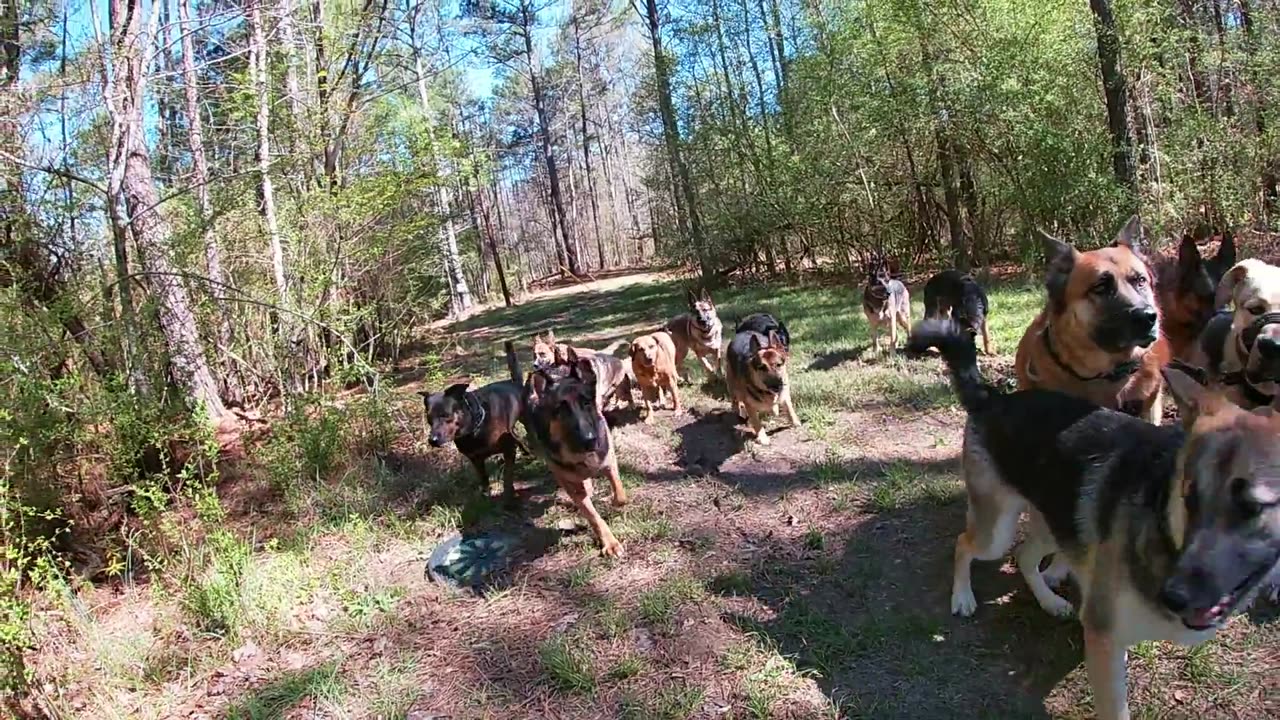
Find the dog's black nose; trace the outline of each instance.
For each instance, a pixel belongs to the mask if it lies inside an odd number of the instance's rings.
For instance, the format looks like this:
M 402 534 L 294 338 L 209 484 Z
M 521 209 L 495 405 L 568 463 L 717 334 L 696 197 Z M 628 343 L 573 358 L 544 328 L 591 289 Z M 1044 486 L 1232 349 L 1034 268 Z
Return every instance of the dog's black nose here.
M 1159 601 L 1167 608 L 1174 613 L 1180 613 L 1187 609 L 1191 602 L 1189 590 L 1185 581 L 1175 577 L 1168 580 L 1161 589 L 1158 596 Z
M 431 446 L 436 447 L 441 447 L 444 443 L 443 438 L 439 434 L 434 433 L 430 434 L 428 439 Z
M 1154 308 L 1137 308 L 1131 311 L 1130 316 L 1134 326 L 1144 330 L 1148 330 L 1154 327 L 1158 320 L 1158 314 Z
M 1259 351 L 1260 355 L 1268 359 L 1273 359 L 1280 358 L 1280 339 L 1270 336 L 1259 336 L 1256 341 L 1256 345 Z

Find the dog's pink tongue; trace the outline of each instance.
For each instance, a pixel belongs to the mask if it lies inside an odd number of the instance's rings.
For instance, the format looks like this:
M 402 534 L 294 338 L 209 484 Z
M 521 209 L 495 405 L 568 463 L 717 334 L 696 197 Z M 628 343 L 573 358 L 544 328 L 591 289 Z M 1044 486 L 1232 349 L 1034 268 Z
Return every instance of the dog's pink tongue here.
M 1230 597 L 1223 597 L 1219 603 L 1211 607 L 1194 612 L 1190 617 L 1192 624 L 1198 627 L 1203 627 L 1211 625 L 1218 621 L 1222 615 L 1226 606 L 1230 601 Z

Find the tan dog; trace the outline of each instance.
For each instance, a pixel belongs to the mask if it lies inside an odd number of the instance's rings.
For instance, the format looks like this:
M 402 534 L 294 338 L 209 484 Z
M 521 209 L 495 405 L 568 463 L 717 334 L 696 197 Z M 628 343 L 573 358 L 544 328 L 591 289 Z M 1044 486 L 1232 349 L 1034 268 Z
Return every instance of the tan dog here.
M 789 358 L 789 351 L 776 330 L 771 330 L 766 336 L 754 331 L 745 330 L 736 334 L 727 349 L 725 357 L 725 376 L 731 401 L 741 417 L 749 422 L 760 445 L 768 445 L 770 441 L 763 427 L 764 413 L 776 415 L 780 406 L 786 413 L 792 427 L 800 427 L 801 423 L 792 402 L 786 365 Z
M 1139 219 L 1133 216 L 1108 247 L 1082 252 L 1062 241 L 1040 232 L 1048 258 L 1046 281 L 1049 302 L 1024 333 L 1014 361 L 1020 389 L 1045 388 L 1084 398 L 1102 407 L 1124 411 L 1159 425 L 1162 414 L 1160 369 L 1168 359 L 1168 346 L 1160 341 L 1159 316 L 1149 266 L 1135 248 L 1140 232 Z
M 1208 371 L 1210 377 L 1223 385 L 1229 400 L 1247 409 L 1273 404 L 1280 389 L 1280 268 L 1255 259 L 1248 259 L 1238 263 L 1227 271 L 1218 286 L 1216 300 L 1219 305 L 1232 304 L 1234 310 L 1221 312 L 1211 320 L 1200 337 L 1198 363 Z
M 645 422 L 651 422 L 655 406 L 662 407 L 664 390 L 671 398 L 673 411 L 679 412 L 680 406 L 677 388 L 678 375 L 675 357 L 677 352 L 671 333 L 660 331 L 635 338 L 630 347 L 630 358 L 632 371 L 641 391 L 645 407 Z
M 685 359 L 690 351 L 694 352 L 710 377 L 720 372 L 723 345 L 722 341 L 723 327 L 718 317 L 716 307 L 709 293 L 704 288 L 699 295 L 690 290 L 685 294 L 689 310 L 669 320 L 663 329 L 670 334 L 675 345 L 675 364 L 677 369 L 682 368 Z

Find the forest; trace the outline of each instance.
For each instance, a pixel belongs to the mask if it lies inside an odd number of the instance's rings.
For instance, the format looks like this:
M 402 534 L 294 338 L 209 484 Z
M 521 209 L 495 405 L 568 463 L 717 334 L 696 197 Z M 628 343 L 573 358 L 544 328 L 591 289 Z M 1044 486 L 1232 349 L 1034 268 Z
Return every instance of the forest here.
M 10 700 L 29 698 L 37 596 L 53 588 L 164 576 L 201 586 L 198 608 L 218 600 L 197 566 L 246 542 L 226 529 L 220 455 L 241 430 L 276 418 L 311 432 L 266 447 L 296 475 L 332 452 L 330 434 L 380 456 L 408 426 L 386 373 L 412 360 L 435 378 L 445 373 L 442 321 L 463 319 L 485 307 L 516 307 L 546 287 L 587 282 L 640 268 L 680 269 L 706 288 L 828 277 L 855 287 L 873 260 L 892 257 L 909 276 L 948 267 L 1040 272 L 1035 227 L 1067 237 L 1107 237 L 1135 211 L 1164 243 L 1223 231 L 1270 233 L 1280 204 L 1280 1 L 1262 0 L 238 0 L 0 0 L 0 459 L 0 684 Z M 322 410 L 340 396 L 347 402 L 341 419 Z

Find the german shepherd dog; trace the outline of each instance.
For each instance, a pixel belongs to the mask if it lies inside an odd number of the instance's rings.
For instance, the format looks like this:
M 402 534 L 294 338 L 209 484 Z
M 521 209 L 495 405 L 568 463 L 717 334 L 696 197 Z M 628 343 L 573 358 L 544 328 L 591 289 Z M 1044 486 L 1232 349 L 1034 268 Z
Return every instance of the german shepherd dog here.
M 862 307 L 870 329 L 874 346 L 877 353 L 881 352 L 880 331 L 887 324 L 890 336 L 890 352 L 896 351 L 898 338 L 898 325 L 908 334 L 911 326 L 909 294 L 904 284 L 898 280 L 892 278 L 887 264 L 881 264 L 868 274 L 867 283 L 863 290 Z
M 735 334 L 726 351 L 725 376 L 731 401 L 739 416 L 750 423 L 759 444 L 768 445 L 770 440 L 762 425 L 765 412 L 776 415 L 781 407 L 786 413 L 792 427 L 800 427 L 801 423 L 793 405 L 786 366 L 790 353 L 776 330 L 769 332 L 767 336 L 749 329 Z
M 1207 369 L 1209 378 L 1225 386 L 1225 393 L 1229 399 L 1247 409 L 1273 404 L 1280 389 L 1280 268 L 1255 259 L 1247 259 L 1233 266 L 1223 277 L 1218 287 L 1216 301 L 1224 306 L 1230 303 L 1235 310 L 1221 312 L 1210 320 L 1199 340 L 1200 364 Z
M 1128 412 L 1158 425 L 1162 416 L 1160 367 L 1169 360 L 1167 344 L 1160 343 L 1159 316 L 1148 265 L 1135 248 L 1142 230 L 1136 215 L 1127 222 L 1109 246 L 1081 253 L 1069 244 L 1040 232 L 1049 261 L 1045 283 L 1049 302 L 1024 333 L 1016 353 L 1015 366 L 1019 389 L 1050 389 L 1083 398 L 1099 406 Z
M 990 306 L 986 293 L 971 275 L 953 269 L 940 272 L 932 277 L 924 286 L 924 319 L 947 317 L 954 320 L 973 337 L 981 336 L 984 354 L 991 355 L 992 351 L 987 322 Z
M 556 341 L 553 331 L 549 330 L 545 336 L 535 335 L 533 344 L 534 366 L 535 370 L 548 370 L 555 367 L 567 368 L 571 364 L 570 353 L 579 358 L 589 358 L 594 365 L 597 381 L 596 386 L 599 393 L 598 404 L 602 411 L 610 410 L 619 398 L 625 398 L 630 408 L 636 407 L 633 391 L 635 379 L 630 366 L 630 361 L 617 358 L 612 354 L 619 348 L 627 344 L 625 340 L 615 341 L 600 351 L 575 347 Z
M 677 365 L 675 361 L 676 351 L 672 336 L 667 331 L 658 331 L 635 339 L 630 346 L 630 358 L 632 370 L 642 394 L 645 407 L 644 423 L 651 422 L 654 410 L 663 405 L 663 393 L 670 395 L 673 411 L 679 412 L 680 406 L 677 388 L 678 380 Z
M 1154 264 L 1159 305 L 1161 310 L 1161 333 L 1167 340 L 1173 358 L 1189 362 L 1195 361 L 1197 340 L 1217 310 L 1223 306 L 1216 301 L 1216 289 L 1227 269 L 1235 264 L 1235 248 L 1233 235 L 1229 232 L 1224 234 L 1217 253 L 1211 260 L 1203 258 L 1193 238 L 1189 235 L 1184 235 L 1179 246 L 1176 261 L 1163 260 Z
M 431 446 L 439 448 L 452 441 L 458 450 L 471 461 L 475 468 L 483 491 L 487 494 L 490 481 L 485 462 L 489 457 L 501 453 L 504 461 L 503 484 L 504 501 L 509 505 L 515 504 L 514 479 L 516 448 L 531 454 L 514 434 L 513 429 L 523 410 L 523 396 L 519 369 L 512 353 L 509 368 L 513 379 L 489 384 L 473 391 L 468 390 L 468 383 L 456 383 L 437 393 L 418 391 L 422 397 L 430 429 L 428 439 Z
M 627 502 L 626 492 L 622 485 L 609 429 L 598 404 L 595 367 L 590 358 L 578 357 L 571 347 L 567 371 L 541 369 L 530 372 L 523 389 L 523 411 L 521 419 L 527 430 L 534 452 L 545 460 L 558 486 L 564 490 L 580 513 L 585 517 L 601 542 L 603 555 L 622 557 L 623 548 L 592 503 L 592 480 L 603 473 L 612 485 L 613 505 L 619 507 Z
M 1038 389 L 1001 394 L 981 379 L 974 348 L 960 329 L 946 321 L 925 321 L 912 336 L 913 347 L 939 347 L 951 371 L 956 392 L 968 413 L 962 457 L 968 500 L 967 528 L 956 540 L 951 611 L 967 617 L 978 609 L 969 578 L 972 560 L 1000 560 L 1013 544 L 1022 511 L 1030 511 L 1026 538 L 1016 553 L 1018 567 L 1041 607 L 1055 617 L 1072 614 L 1073 606 L 1049 587 L 1066 577 L 1039 570 L 1041 561 L 1050 552 L 1066 559 L 1063 566 L 1080 585 L 1086 664 L 1098 717 L 1104 720 L 1128 719 L 1126 653 L 1130 645 L 1154 639 L 1195 646 L 1212 636 L 1233 614 L 1253 601 L 1265 579 L 1280 566 L 1280 415 L 1267 408 L 1247 412 L 1172 367 L 1165 374 L 1180 409 L 1193 418 L 1189 431 L 1176 425 L 1156 426 L 1073 395 Z
M 689 311 L 670 319 L 662 329 L 671 334 L 675 347 L 675 363 L 678 370 L 682 368 L 685 359 L 690 351 L 695 354 L 710 376 L 720 373 L 723 350 L 723 325 L 718 317 L 716 307 L 705 287 L 696 295 L 692 289 L 685 291 Z
M 783 348 L 789 351 L 791 342 L 789 332 L 784 323 L 768 313 L 754 313 L 741 320 L 735 328 L 735 334 L 749 331 L 758 333 L 766 337 L 772 332 L 776 332 Z

